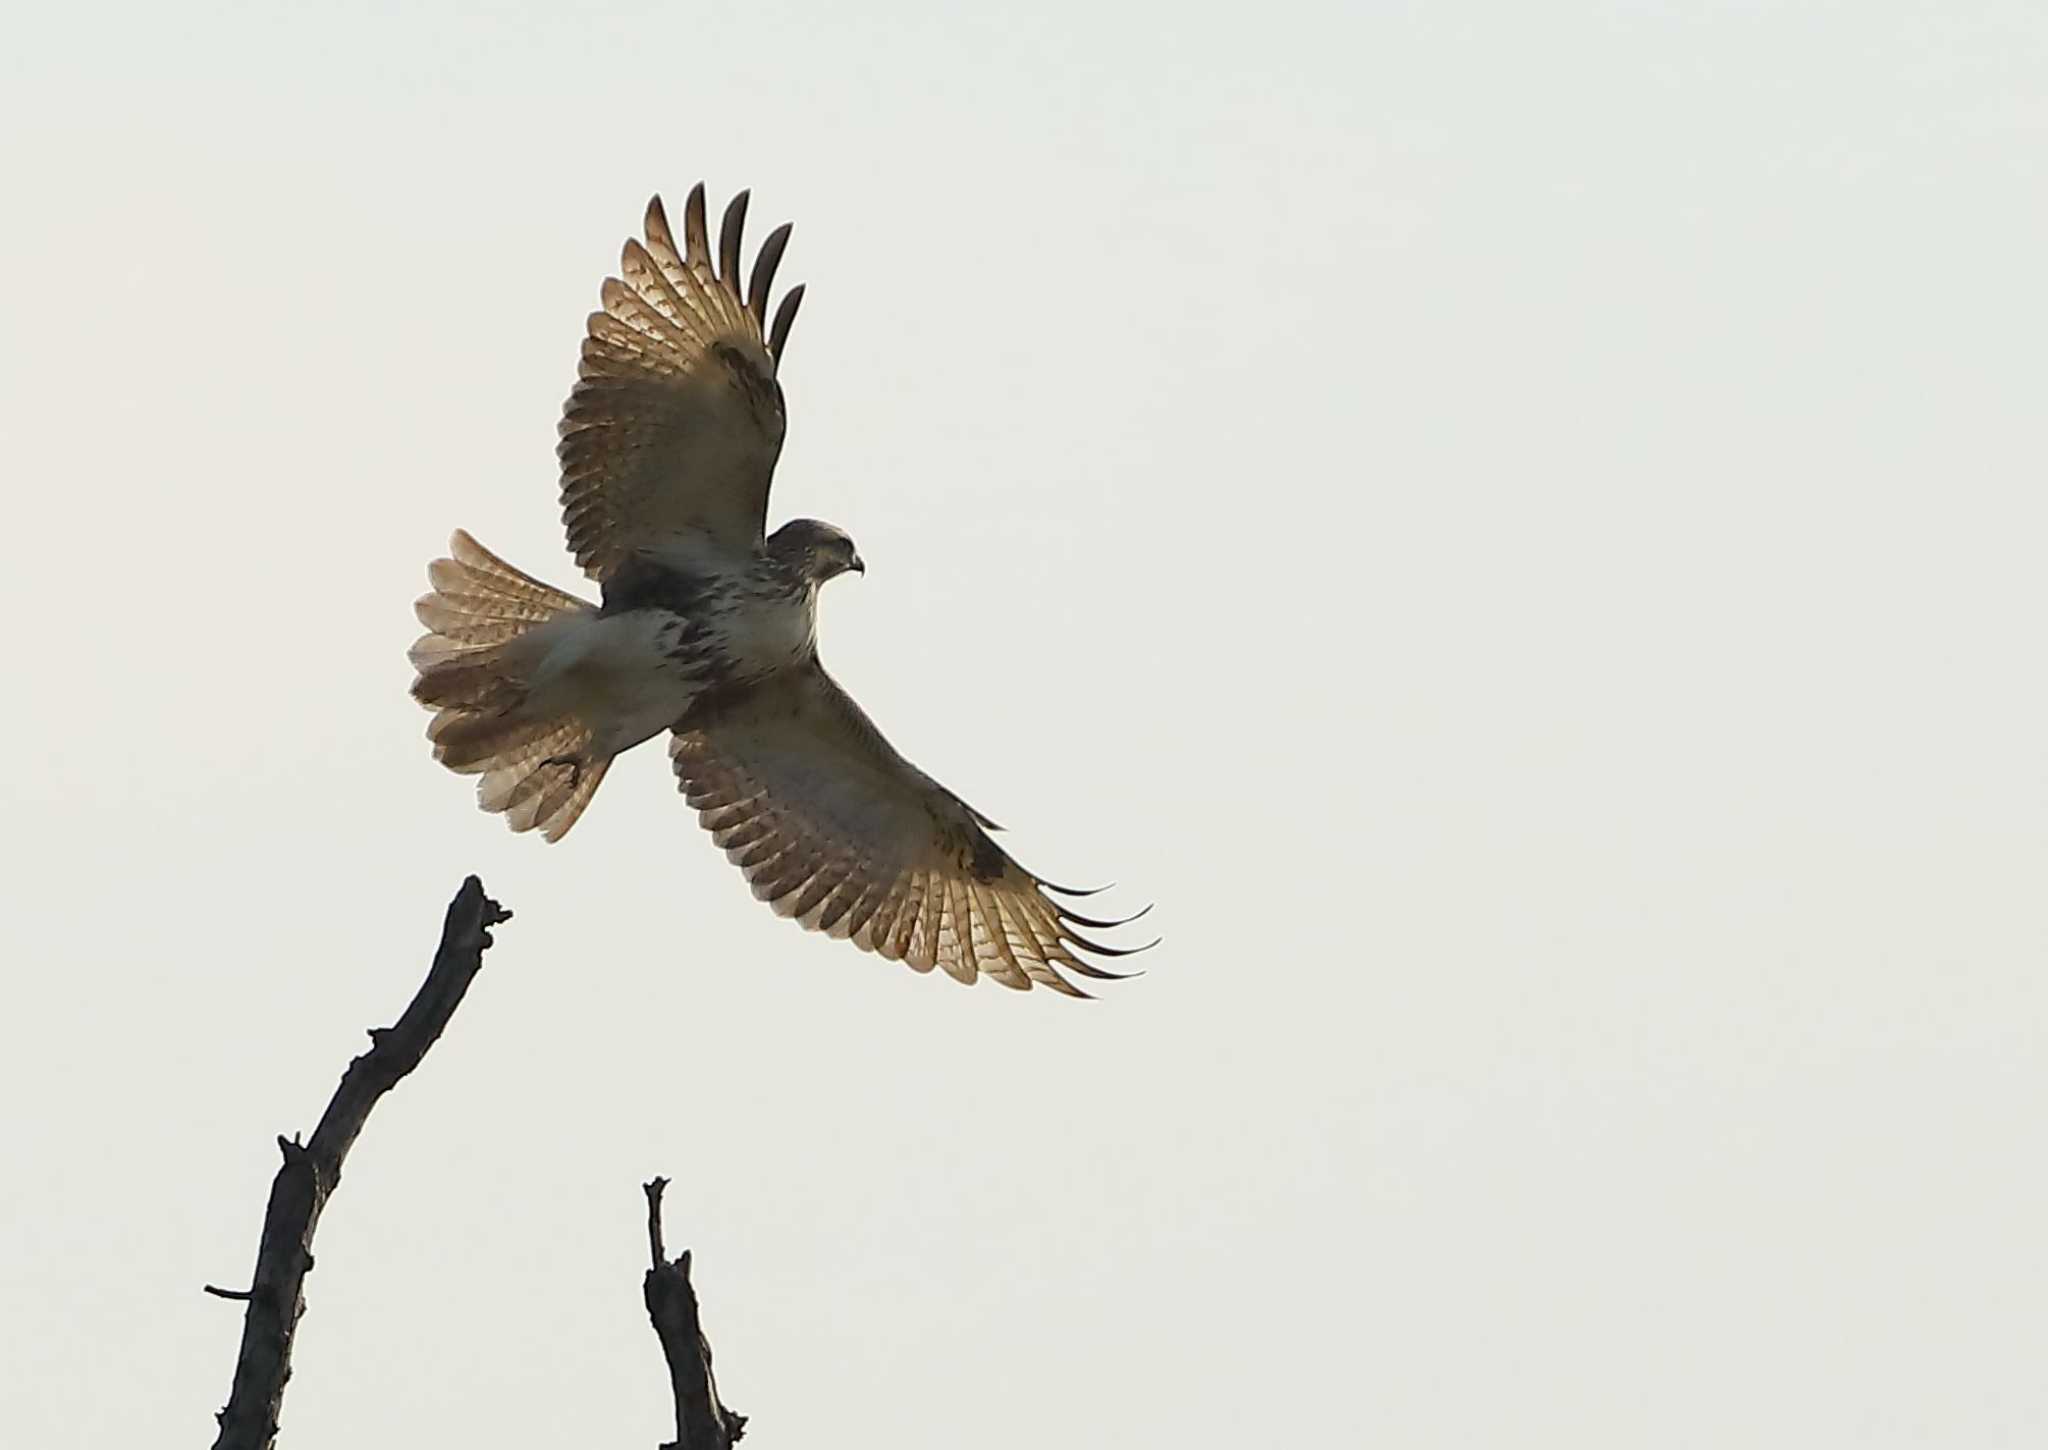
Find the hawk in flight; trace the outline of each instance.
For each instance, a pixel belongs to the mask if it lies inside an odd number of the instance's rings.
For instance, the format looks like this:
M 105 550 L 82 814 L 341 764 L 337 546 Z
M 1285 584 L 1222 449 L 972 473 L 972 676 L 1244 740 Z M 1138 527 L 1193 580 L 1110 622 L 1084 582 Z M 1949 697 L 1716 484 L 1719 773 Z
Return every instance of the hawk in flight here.
M 815 612 L 822 584 L 865 566 L 847 533 L 803 518 L 765 532 L 768 492 L 786 427 L 777 371 L 804 288 L 790 288 L 770 317 L 771 289 L 791 228 L 771 232 L 743 283 L 741 259 L 747 192 L 726 208 L 713 257 L 701 184 L 688 195 L 680 246 L 657 196 L 588 321 L 577 378 L 560 423 L 561 502 L 570 551 L 602 591 L 596 606 L 537 581 L 457 531 L 415 610 L 429 632 L 412 647 L 413 697 L 435 713 L 427 731 L 437 759 L 453 771 L 479 775 L 480 807 L 556 842 L 578 821 L 616 755 L 666 730 L 681 791 L 713 838 L 775 912 L 921 970 L 1085 996 L 1065 975 L 1118 977 L 1089 958 L 1127 955 L 1079 933 L 1124 924 L 1081 916 L 1059 898 L 1082 895 L 1033 876 L 991 839 L 994 824 L 900 755 L 818 661 Z

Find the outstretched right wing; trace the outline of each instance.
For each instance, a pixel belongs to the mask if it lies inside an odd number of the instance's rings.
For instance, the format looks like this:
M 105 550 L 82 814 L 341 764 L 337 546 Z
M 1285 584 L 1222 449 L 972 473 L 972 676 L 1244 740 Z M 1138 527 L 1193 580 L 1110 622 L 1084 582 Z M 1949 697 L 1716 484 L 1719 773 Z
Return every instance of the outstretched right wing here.
M 748 194 L 742 191 L 724 211 L 716 266 L 709 248 L 701 183 L 685 203 L 684 247 L 678 249 L 658 195 L 648 205 L 644 242 L 626 242 L 619 276 L 603 283 L 603 310 L 590 315 L 575 385 L 560 423 L 561 496 L 569 546 L 586 573 L 603 582 L 635 551 L 750 553 L 763 537 L 769 485 L 785 431 L 783 400 L 775 373 L 804 288 L 786 293 L 770 325 L 766 320 L 770 291 L 791 228 L 779 226 L 762 245 L 744 290 L 738 273 Z
M 1118 958 L 1130 949 L 1100 945 L 1077 930 L 1125 924 L 1082 916 L 1048 893 L 1070 894 L 1025 870 L 990 838 L 990 823 L 897 753 L 815 660 L 806 668 L 781 673 L 696 729 L 677 730 L 670 752 L 683 792 L 719 845 L 776 912 L 924 972 L 936 966 L 964 983 L 983 975 L 1018 990 L 1041 985 L 1069 995 L 1085 995 L 1064 972 L 1095 978 L 1120 977 L 1089 960 L 1089 953 Z

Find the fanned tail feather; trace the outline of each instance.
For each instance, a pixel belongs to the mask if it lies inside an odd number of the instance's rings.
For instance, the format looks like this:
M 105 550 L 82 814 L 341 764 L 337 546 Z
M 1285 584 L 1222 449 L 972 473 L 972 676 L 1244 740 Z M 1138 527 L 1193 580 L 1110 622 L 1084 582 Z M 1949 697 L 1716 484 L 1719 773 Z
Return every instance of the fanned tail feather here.
M 408 656 L 418 673 L 411 690 L 416 700 L 436 712 L 427 732 L 437 760 L 458 773 L 479 775 L 478 800 L 484 811 L 503 813 L 514 831 L 538 829 L 548 841 L 559 840 L 579 818 L 606 773 L 610 758 L 591 758 L 592 731 L 572 716 L 538 719 L 520 713 L 529 689 L 522 671 L 533 662 L 519 643 L 539 626 L 564 615 L 590 611 L 591 605 L 532 578 L 491 553 L 460 529 L 451 537 L 450 557 L 434 560 L 428 571 L 432 591 L 416 602 L 415 613 L 429 632 L 413 645 Z

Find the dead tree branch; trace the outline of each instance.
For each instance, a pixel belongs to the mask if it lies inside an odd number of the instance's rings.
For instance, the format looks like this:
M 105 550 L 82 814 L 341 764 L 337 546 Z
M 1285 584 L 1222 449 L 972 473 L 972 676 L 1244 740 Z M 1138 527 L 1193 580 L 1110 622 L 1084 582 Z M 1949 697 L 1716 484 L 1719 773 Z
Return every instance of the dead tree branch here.
M 338 1184 L 343 1161 L 379 1099 L 415 1068 L 444 1030 L 482 964 L 482 953 L 493 942 L 489 930 L 512 915 L 486 896 L 478 877 L 468 877 L 447 910 L 442 939 L 424 983 L 393 1027 L 371 1030 L 372 1048 L 351 1061 L 309 1141 L 277 1139 L 284 1158 L 270 1192 L 252 1283 L 248 1290 L 206 1289 L 211 1294 L 248 1303 L 229 1403 L 218 1415 L 220 1427 L 214 1450 L 269 1450 L 276 1436 L 296 1326 L 304 1310 L 303 1281 L 313 1266 L 311 1244 L 322 1210 Z
M 712 1350 L 700 1324 L 698 1303 L 690 1278 L 691 1255 L 687 1249 L 673 1261 L 665 1256 L 662 1222 L 662 1196 L 669 1180 L 659 1177 L 644 1185 L 647 1202 L 651 1266 L 642 1283 L 645 1303 L 668 1365 L 675 1402 L 677 1439 L 662 1450 L 725 1450 L 743 1437 L 746 1417 L 726 1408 L 718 1399 L 712 1365 Z

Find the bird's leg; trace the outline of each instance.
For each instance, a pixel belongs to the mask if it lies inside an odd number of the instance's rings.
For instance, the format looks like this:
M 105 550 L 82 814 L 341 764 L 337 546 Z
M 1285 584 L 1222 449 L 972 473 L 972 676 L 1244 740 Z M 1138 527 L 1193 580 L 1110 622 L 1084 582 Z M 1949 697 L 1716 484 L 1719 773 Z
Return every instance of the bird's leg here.
M 579 784 L 584 762 L 580 756 L 554 756 L 544 759 L 540 764 L 542 768 L 557 766 L 567 766 L 570 772 L 570 789 L 575 789 Z

